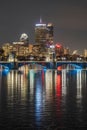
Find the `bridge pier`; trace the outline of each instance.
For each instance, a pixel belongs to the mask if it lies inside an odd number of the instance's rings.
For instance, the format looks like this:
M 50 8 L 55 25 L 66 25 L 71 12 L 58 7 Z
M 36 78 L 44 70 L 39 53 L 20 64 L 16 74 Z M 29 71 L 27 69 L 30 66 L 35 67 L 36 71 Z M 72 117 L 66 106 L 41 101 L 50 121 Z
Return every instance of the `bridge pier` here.
M 13 64 L 13 68 L 11 69 L 18 69 L 18 62 L 14 62 Z
M 87 67 L 86 63 L 87 64 L 86 62 L 85 64 L 84 62 L 83 67 L 85 70 Z
M 57 69 L 57 66 L 55 60 L 54 62 L 50 62 L 50 69 Z
M 53 65 L 53 69 L 57 69 L 57 64 L 54 60 Z

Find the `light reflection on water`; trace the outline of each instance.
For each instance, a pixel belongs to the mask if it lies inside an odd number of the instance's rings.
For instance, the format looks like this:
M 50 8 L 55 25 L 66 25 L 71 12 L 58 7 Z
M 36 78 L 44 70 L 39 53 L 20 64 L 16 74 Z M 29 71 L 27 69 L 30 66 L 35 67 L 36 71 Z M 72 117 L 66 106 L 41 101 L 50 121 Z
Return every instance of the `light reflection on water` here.
M 1 113 L 0 122 L 0 126 L 9 128 L 9 129 L 13 127 L 16 128 L 35 128 L 33 129 L 39 128 L 44 130 L 45 129 L 69 128 L 83 127 L 87 127 L 86 119 L 87 121 L 87 101 L 86 103 L 87 95 L 87 70 L 71 70 L 67 69 L 51 70 L 32 70 L 34 69 L 29 70 L 27 66 L 20 68 L 20 71 L 14 70 L 10 71 L 6 74 L 1 71 L 0 72 L 0 115 Z

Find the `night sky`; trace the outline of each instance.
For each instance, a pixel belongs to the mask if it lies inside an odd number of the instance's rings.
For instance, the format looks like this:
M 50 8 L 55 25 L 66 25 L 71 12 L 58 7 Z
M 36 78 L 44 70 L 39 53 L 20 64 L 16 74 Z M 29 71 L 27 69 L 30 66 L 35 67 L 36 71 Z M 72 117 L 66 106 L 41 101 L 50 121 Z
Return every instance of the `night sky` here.
M 76 49 L 80 51 L 78 52 L 82 52 L 84 50 L 82 49 L 87 49 L 87 0 L 0 0 L 0 45 L 2 45 L 4 43 L 10 42 L 10 43 L 14 41 L 19 41 L 20 36 L 22 33 L 26 33 L 28 34 L 30 43 L 34 43 L 34 27 L 36 23 L 39 23 L 40 16 L 42 18 L 43 22 L 47 24 L 48 23 L 50 22 L 54 24 L 54 42 L 56 43 L 58 42 L 62 44 L 63 46 L 68 47 L 72 50 Z

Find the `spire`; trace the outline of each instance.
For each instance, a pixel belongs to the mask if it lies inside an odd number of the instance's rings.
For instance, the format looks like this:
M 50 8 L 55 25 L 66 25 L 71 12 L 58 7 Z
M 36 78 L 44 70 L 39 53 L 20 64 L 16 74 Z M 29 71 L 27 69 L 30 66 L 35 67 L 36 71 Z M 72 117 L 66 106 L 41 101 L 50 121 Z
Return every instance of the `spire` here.
M 40 16 L 40 25 L 42 22 L 42 20 Z

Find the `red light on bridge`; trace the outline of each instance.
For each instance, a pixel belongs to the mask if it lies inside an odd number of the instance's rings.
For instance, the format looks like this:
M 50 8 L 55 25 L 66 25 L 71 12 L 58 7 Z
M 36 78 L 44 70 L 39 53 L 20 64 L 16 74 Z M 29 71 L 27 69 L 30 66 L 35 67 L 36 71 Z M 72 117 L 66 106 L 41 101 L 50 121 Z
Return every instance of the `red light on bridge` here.
M 57 70 L 61 71 L 62 70 L 62 66 L 58 66 L 57 69 Z

